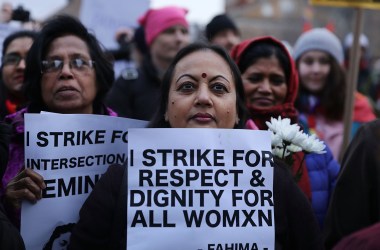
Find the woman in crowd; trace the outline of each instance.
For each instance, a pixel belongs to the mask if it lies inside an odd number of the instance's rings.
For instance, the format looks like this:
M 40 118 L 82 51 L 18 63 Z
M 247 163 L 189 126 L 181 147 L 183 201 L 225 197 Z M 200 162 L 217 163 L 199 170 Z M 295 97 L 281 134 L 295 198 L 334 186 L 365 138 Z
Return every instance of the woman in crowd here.
M 292 123 L 298 123 L 298 117 L 294 105 L 298 88 L 298 80 L 294 62 L 288 52 L 285 46 L 279 41 L 271 37 L 262 37 L 244 41 L 235 47 L 231 54 L 237 64 L 242 75 L 243 82 L 246 98 L 246 105 L 250 113 L 251 118 L 259 129 L 263 130 L 267 130 L 268 128 L 265 122 L 270 122 L 271 117 L 277 118 L 279 115 L 283 118 L 290 118 Z M 313 209 L 320 225 L 322 227 L 327 210 L 334 183 L 339 170 L 339 165 L 333 158 L 331 152 L 327 149 L 327 154 L 306 154 L 304 163 L 302 160 L 304 155 L 301 151 L 293 155 L 292 173 L 299 179 L 298 183 L 300 187 L 311 200 Z M 300 167 L 302 172 L 301 177 L 299 172 Z
M 300 120 L 304 126 L 305 130 L 315 133 L 331 148 L 335 159 L 340 159 L 341 149 L 343 139 L 344 127 L 343 120 L 344 106 L 346 91 L 346 85 L 345 74 L 343 68 L 343 48 L 338 38 L 332 33 L 324 28 L 316 28 L 302 34 L 298 39 L 294 47 L 294 57 L 298 69 L 300 81 L 300 89 L 298 97 L 296 101 L 296 107 L 300 113 Z M 361 124 L 375 119 L 375 116 L 367 98 L 356 91 L 354 102 L 353 119 L 351 135 L 353 136 Z
M 27 57 L 25 74 L 26 82 L 26 89 L 30 103 L 26 108 L 6 117 L 5 121 L 12 125 L 13 130 L 10 147 L 10 158 L 2 180 L 0 189 L 2 200 L 10 216 L 16 225 L 19 226 L 19 208 L 22 200 L 27 200 L 34 203 L 41 198 L 41 191 L 45 186 L 42 176 L 30 169 L 23 169 L 24 155 L 24 113 L 37 113 L 44 111 L 66 114 L 90 114 L 117 115 L 103 105 L 103 99 L 114 79 L 112 64 L 107 60 L 95 37 L 89 33 L 85 27 L 76 19 L 66 16 L 59 16 L 47 22 L 33 44 Z
M 233 19 L 231 19 L 228 15 L 224 14 L 220 14 L 213 17 L 211 21 L 206 25 L 205 30 L 205 36 L 210 44 L 218 45 L 224 48 L 229 52 L 231 51 L 234 46 L 238 44 L 241 40 L 241 33 Z
M 326 248 L 330 249 L 342 239 L 350 234 L 353 234 L 344 240 L 340 245 L 339 249 L 346 249 L 342 246 L 347 246 L 349 242 L 356 243 L 352 246 L 359 246 L 360 239 L 374 237 L 371 242 L 367 242 L 367 246 L 374 244 L 380 245 L 378 239 L 380 225 L 372 226 L 376 223 L 380 222 L 380 162 L 379 154 L 380 150 L 380 119 L 362 125 L 353 139 L 344 155 L 342 163 L 342 169 L 339 175 L 326 219 L 325 231 L 326 241 Z M 355 249 L 379 249 L 374 247 L 372 248 L 359 247 Z
M 18 31 L 6 37 L 3 43 L 1 71 L 2 80 L 0 84 L 0 120 L 3 120 L 6 115 L 14 113 L 22 107 L 26 105 L 26 99 L 23 90 L 25 80 L 24 75 L 25 65 L 26 67 L 25 61 L 27 54 L 37 34 L 37 33 L 30 31 Z
M 189 24 L 186 18 L 188 10 L 181 7 L 173 6 L 166 6 L 166 7 L 150 9 L 145 12 L 138 20 L 144 31 L 145 43 L 146 46 L 142 61 L 136 72 L 131 74 L 130 70 L 124 70 L 113 85 L 106 97 L 106 103 L 122 117 L 125 117 L 142 120 L 150 120 L 154 113 L 155 109 L 158 104 L 162 76 L 179 50 L 190 43 Z
M 177 54 L 164 76 L 160 103 L 158 109 L 148 127 L 157 128 L 222 128 L 226 129 L 243 128 L 246 121 L 244 101 L 244 92 L 240 75 L 236 66 L 232 60 L 222 48 L 201 44 L 193 44 L 186 47 Z M 126 239 L 126 211 L 127 173 L 122 166 L 115 165 L 110 167 L 97 184 L 80 211 L 80 218 L 72 233 L 69 249 L 125 249 Z M 276 249 L 320 249 L 321 245 L 318 225 L 307 199 L 297 187 L 290 174 L 283 166 L 276 163 L 274 170 L 274 183 L 275 243 Z

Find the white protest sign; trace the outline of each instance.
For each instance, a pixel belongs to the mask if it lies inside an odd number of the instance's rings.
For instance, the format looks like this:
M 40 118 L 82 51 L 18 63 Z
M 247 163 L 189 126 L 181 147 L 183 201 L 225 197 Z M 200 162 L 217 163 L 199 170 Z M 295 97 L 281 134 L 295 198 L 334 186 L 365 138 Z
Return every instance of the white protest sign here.
M 82 115 L 74 114 L 70 115 L 50 114 L 25 114 L 25 166 L 32 169 L 42 175 L 47 186 L 42 195 L 42 199 L 35 204 L 23 201 L 21 219 L 21 233 L 27 249 L 40 249 L 56 236 L 68 238 L 71 227 L 71 223 L 75 223 L 78 219 L 78 213 L 83 203 L 91 191 L 96 182 L 111 164 L 115 163 L 122 164 L 127 160 L 128 128 L 133 127 L 146 127 L 146 122 L 117 117 L 97 115 Z M 53 235 L 54 229 L 61 230 L 58 234 Z
M 273 173 L 270 135 L 269 131 L 238 130 L 229 129 L 129 129 L 128 171 L 127 250 L 154 249 L 158 250 L 171 249 L 191 250 L 232 249 L 274 249 Z
M 93 31 L 99 41 L 108 49 L 114 48 L 118 48 L 118 45 L 115 39 L 116 32 L 121 28 L 134 28 L 138 26 L 138 18 L 144 14 L 149 7 L 149 0 L 141 0 L 137 1 L 133 0 L 81 0 L 80 19 L 86 26 L 88 28 Z

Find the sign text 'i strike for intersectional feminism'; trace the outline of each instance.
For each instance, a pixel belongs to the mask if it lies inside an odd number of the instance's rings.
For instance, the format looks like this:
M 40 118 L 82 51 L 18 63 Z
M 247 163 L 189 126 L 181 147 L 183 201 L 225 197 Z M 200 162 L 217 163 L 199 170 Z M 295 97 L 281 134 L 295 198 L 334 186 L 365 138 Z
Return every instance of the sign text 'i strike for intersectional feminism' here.
M 34 147 L 43 149 L 56 148 L 71 150 L 80 147 L 82 149 L 90 146 L 97 147 L 107 147 L 111 145 L 127 145 L 128 141 L 128 132 L 125 128 L 124 130 L 86 129 L 88 130 L 66 131 L 39 131 L 33 134 L 34 137 L 31 143 L 30 132 L 26 131 L 26 147 Z M 106 151 L 100 149 L 101 154 L 88 154 L 80 150 L 77 152 L 82 152 L 80 155 L 72 154 L 66 157 L 61 154 L 56 158 L 52 157 L 38 158 L 26 158 L 26 167 L 34 170 L 38 172 L 45 171 L 59 171 L 64 169 L 87 168 L 103 166 L 105 168 L 110 165 L 115 164 L 123 164 L 127 159 L 126 150 L 121 153 L 116 152 L 118 151 L 105 153 Z M 46 189 L 43 189 L 42 198 L 51 198 L 85 194 L 89 193 L 93 188 L 95 184 L 100 178 L 101 174 L 82 174 L 77 176 L 75 175 L 69 178 L 63 178 L 45 179 Z
M 25 147 L 25 166 L 40 174 L 44 179 L 46 187 L 42 192 L 42 199 L 35 203 L 23 202 L 21 213 L 21 233 L 27 250 L 42 249 L 52 234 L 57 226 L 78 222 L 79 211 L 83 203 L 97 182 L 110 165 L 115 163 L 122 164 L 127 161 L 128 145 L 128 127 L 146 127 L 146 122 L 117 117 L 98 115 L 62 114 L 43 113 L 45 114 L 25 114 L 25 131 L 24 135 Z

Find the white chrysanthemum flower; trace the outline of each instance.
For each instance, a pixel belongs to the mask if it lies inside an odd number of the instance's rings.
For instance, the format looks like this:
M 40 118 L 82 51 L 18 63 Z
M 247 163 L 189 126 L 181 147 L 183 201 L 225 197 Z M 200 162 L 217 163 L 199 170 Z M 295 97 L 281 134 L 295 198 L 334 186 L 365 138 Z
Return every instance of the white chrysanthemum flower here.
M 301 131 L 299 131 L 295 136 L 292 141 L 292 143 L 300 147 L 302 147 L 302 145 L 303 141 L 307 139 L 308 137 L 309 136 Z
M 294 153 L 302 151 L 309 153 L 314 153 L 321 154 L 325 153 L 324 149 L 326 147 L 324 143 L 318 139 L 317 139 L 315 135 L 310 136 L 302 132 L 298 124 L 291 124 L 290 118 L 286 118 L 282 119 L 279 115 L 278 119 L 272 117 L 270 122 L 266 122 L 269 131 L 272 131 L 271 136 L 272 154 L 280 158 L 284 159 Z
M 286 150 L 284 155 L 284 148 L 283 148 L 276 147 L 272 149 L 272 154 L 282 159 L 285 157 L 289 156 L 290 154 L 290 152 Z
M 281 119 L 280 115 L 279 118 L 279 126 L 283 127 L 290 126 L 291 124 L 291 120 L 288 118 Z
M 282 141 L 281 137 L 277 134 L 276 134 L 271 131 L 271 143 L 272 147 L 281 146 L 282 146 Z
M 286 125 L 282 126 L 280 131 L 278 133 L 283 140 L 290 143 L 295 139 L 300 131 L 300 129 L 298 125 L 292 124 L 294 125 Z
M 287 145 L 286 150 L 288 150 L 289 152 L 296 153 L 294 152 L 299 152 L 303 150 L 302 148 L 294 144 L 292 144 L 288 146 Z
M 315 134 L 308 136 L 309 137 L 305 140 L 304 140 L 301 146 L 303 149 L 305 151 L 309 153 L 313 153 L 322 154 L 327 152 L 323 150 L 326 148 L 324 147 L 326 147 L 324 143 L 317 138 Z
M 271 121 L 269 122 L 267 121 L 265 122 L 268 128 L 268 130 L 273 131 L 271 132 L 277 133 L 278 131 L 277 126 L 278 122 L 275 118 L 271 117 Z
M 282 119 L 279 115 L 278 119 L 271 117 L 271 121 L 270 122 L 266 122 L 267 127 L 268 125 L 269 130 L 274 131 L 272 132 L 277 133 L 279 132 L 285 127 L 290 125 L 290 119 L 288 118 Z

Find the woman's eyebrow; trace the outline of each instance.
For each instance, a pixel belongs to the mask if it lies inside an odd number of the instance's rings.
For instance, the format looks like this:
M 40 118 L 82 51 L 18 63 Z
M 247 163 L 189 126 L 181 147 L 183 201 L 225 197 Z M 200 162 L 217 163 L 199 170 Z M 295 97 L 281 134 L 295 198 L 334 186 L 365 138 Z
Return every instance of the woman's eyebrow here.
M 218 78 L 222 78 L 228 82 L 230 83 L 230 81 L 228 79 L 221 75 L 218 75 L 214 77 L 209 81 L 212 81 Z
M 19 56 L 22 54 L 20 52 L 16 51 L 11 51 L 7 53 L 6 52 L 5 56 L 10 55 L 15 55 Z
M 216 79 L 221 78 L 225 80 L 229 83 L 231 82 L 228 79 L 222 75 L 217 75 L 215 76 L 209 80 L 211 81 L 216 80 Z M 197 79 L 193 76 L 189 74 L 185 74 L 181 75 L 177 80 L 176 82 L 177 84 L 179 80 L 185 77 L 188 77 L 194 80 L 195 80 Z
M 183 75 L 182 75 L 177 79 L 176 83 L 178 83 L 178 81 L 184 77 L 188 77 L 194 80 L 196 80 L 196 78 L 189 74 L 185 74 Z
M 89 58 L 88 57 L 88 56 L 84 54 L 79 52 L 76 52 L 68 55 L 70 59 L 74 58 L 78 58 L 79 57 L 85 59 Z M 53 59 L 61 59 L 62 57 L 61 55 L 57 54 L 49 54 L 51 55 L 47 55 L 46 58 Z

